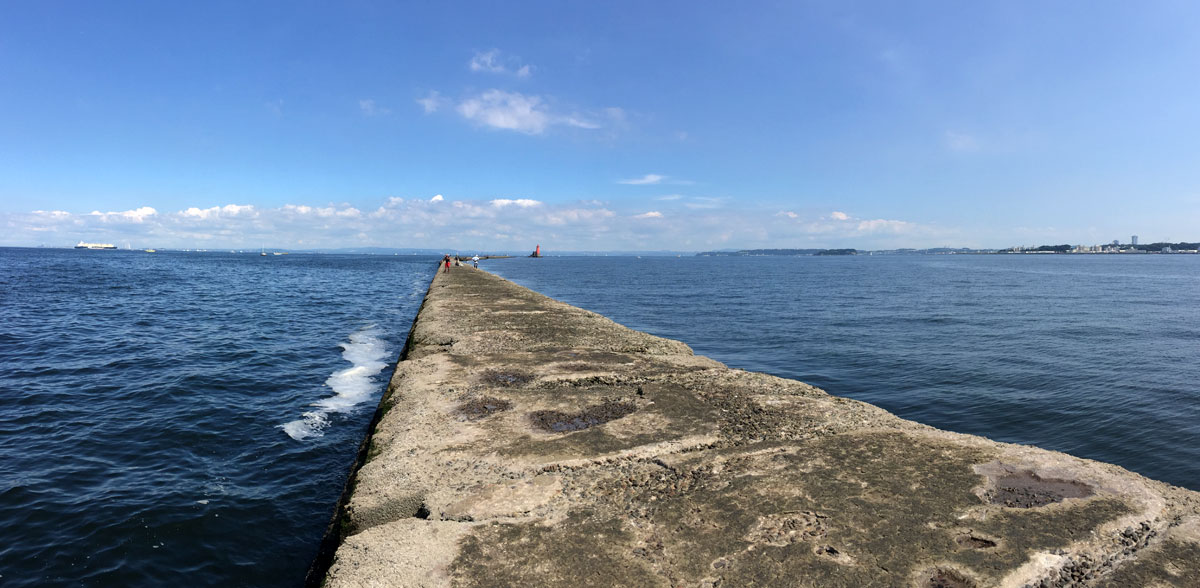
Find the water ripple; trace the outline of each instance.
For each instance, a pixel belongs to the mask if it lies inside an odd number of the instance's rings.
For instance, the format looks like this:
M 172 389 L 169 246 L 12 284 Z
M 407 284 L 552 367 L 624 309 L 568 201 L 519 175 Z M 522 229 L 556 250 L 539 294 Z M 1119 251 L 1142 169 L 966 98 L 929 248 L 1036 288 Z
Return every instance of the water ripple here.
M 0 524 L 13 540 L 0 542 L 0 568 L 5 586 L 166 584 L 284 586 L 299 585 L 314 553 L 383 384 L 383 378 L 353 377 L 349 392 L 327 384 L 332 375 L 363 364 L 380 375 L 401 347 L 433 269 L 433 259 L 373 256 L 279 256 L 167 253 L 0 249 L 0 282 L 5 284 L 0 313 Z M 355 400 L 335 407 L 322 437 L 295 441 L 277 428 L 315 403 L 338 397 Z M 342 357 L 371 323 L 374 351 L 369 357 Z

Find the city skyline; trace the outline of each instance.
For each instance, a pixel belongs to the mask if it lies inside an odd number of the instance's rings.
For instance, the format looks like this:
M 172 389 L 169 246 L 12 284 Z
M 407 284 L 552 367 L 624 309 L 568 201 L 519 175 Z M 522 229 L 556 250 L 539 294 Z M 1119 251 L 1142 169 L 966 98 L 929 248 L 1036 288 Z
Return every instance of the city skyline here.
M 70 246 L 79 241 L 129 243 L 136 247 L 233 249 L 370 247 L 523 250 L 539 243 L 552 250 L 702 250 L 770 247 L 891 249 L 940 247 L 1005 248 L 1017 243 L 1107 243 L 1117 235 L 1139 234 L 1143 242 L 1193 241 L 1200 218 L 1200 168 L 1194 162 L 1200 40 L 1193 33 L 1200 7 L 1170 2 L 976 5 L 855 3 L 756 4 L 740 8 L 654 3 L 393 6 L 366 2 L 330 8 L 284 4 L 99 5 L 70 3 L 12 6 L 0 30 L 0 217 L 6 228 L 0 246 Z

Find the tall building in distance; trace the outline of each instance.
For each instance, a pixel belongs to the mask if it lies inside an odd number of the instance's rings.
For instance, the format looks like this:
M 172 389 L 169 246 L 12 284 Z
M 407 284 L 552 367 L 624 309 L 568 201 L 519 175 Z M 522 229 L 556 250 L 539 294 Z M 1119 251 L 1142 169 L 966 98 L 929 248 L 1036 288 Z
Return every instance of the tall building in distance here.
M 1132 235 L 1131 239 L 1131 244 L 1135 246 L 1138 244 L 1138 236 L 1136 235 Z

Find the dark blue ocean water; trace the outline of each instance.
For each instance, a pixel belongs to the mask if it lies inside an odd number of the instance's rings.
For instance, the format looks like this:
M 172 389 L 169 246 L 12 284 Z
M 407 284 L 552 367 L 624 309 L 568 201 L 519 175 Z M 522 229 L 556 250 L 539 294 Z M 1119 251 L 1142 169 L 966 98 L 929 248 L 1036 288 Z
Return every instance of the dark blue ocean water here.
M 700 353 L 736 367 L 805 381 L 835 394 L 873 403 L 899 415 L 940 428 L 1048 448 L 1119 465 L 1157 479 L 1200 491 L 1200 255 L 948 256 L 760 257 L 580 257 L 486 260 L 484 268 L 557 299 L 597 312 L 633 328 L 684 341 Z
M 0 249 L 0 586 L 234 585 L 295 586 L 302 582 L 388 375 L 434 270 L 434 258 Z M 1052 448 L 1121 465 L 1190 488 L 1200 490 L 1200 256 L 947 256 L 822 258 L 561 258 L 486 260 L 482 267 L 560 299 L 604 314 L 628 326 L 685 341 L 699 352 L 738 367 L 801 379 L 837 394 L 861 399 L 937 427 Z
M 435 259 L 387 256 L 289 255 L 28 249 L 0 249 L 0 586 L 134 586 L 161 585 L 298 586 L 315 554 L 363 435 L 435 268 Z

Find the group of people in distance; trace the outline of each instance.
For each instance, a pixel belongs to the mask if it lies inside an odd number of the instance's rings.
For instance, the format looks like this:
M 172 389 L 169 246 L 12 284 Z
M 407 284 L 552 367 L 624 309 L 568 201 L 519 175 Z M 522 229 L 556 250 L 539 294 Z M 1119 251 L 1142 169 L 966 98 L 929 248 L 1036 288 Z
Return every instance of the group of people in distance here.
M 450 269 L 452 258 L 450 254 L 445 254 L 443 258 L 444 268 L 443 273 L 447 273 Z M 477 254 L 471 258 L 474 268 L 478 268 L 478 265 L 480 258 Z

